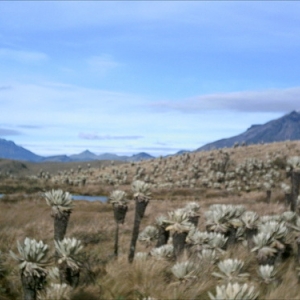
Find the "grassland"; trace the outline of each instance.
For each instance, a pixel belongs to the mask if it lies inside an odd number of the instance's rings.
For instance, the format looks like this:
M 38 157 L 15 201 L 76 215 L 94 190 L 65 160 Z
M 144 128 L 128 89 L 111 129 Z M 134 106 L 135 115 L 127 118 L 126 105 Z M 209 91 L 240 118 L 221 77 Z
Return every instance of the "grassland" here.
M 70 218 L 67 235 L 81 240 L 84 245 L 84 250 L 81 256 L 82 268 L 79 286 L 71 293 L 71 299 L 178 299 L 209 299 L 208 292 L 215 294 L 216 285 L 223 283 L 211 274 L 217 271 L 217 264 L 199 264 L 196 278 L 186 281 L 180 281 L 170 272 L 175 260 L 156 260 L 150 256 L 147 260 L 136 260 L 130 265 L 127 260 L 134 217 L 134 201 L 130 201 L 125 223 L 120 226 L 119 255 L 117 259 L 113 255 L 115 224 L 112 207 L 109 203 L 77 201 Z M 166 164 L 160 159 L 133 164 L 129 163 L 114 165 L 107 161 L 104 166 L 97 162 L 89 167 L 82 164 L 82 169 L 77 172 L 77 165 L 42 165 L 43 172 L 51 174 L 50 178 L 38 177 L 40 166 L 30 166 L 26 163 L 18 172 L 19 165 L 7 176 L 1 175 L 0 193 L 8 194 L 0 200 L 0 247 L 3 263 L 0 281 L 0 299 L 21 299 L 22 295 L 20 276 L 16 262 L 8 254 L 11 249 L 17 254 L 16 241 L 22 242 L 26 237 L 42 240 L 50 246 L 54 255 L 53 230 L 53 221 L 50 208 L 46 203 L 41 193 L 52 188 L 62 188 L 75 193 L 95 195 L 108 195 L 115 189 L 124 189 L 132 200 L 130 185 L 136 174 L 137 167 L 144 168 L 144 173 L 140 179 L 144 179 L 147 174 L 153 175 L 152 170 L 154 164 L 158 163 L 161 169 Z M 239 190 L 229 190 L 221 186 L 216 189 L 199 184 L 168 187 L 154 185 L 163 180 L 166 173 L 157 172 L 157 177 L 153 176 L 152 196 L 141 225 L 142 229 L 154 223 L 157 216 L 182 207 L 190 201 L 195 201 L 200 204 L 200 220 L 198 226 L 199 231 L 206 231 L 206 221 L 204 214 L 212 204 L 221 204 L 244 205 L 247 210 L 257 212 L 259 216 L 281 214 L 286 210 L 284 194 L 280 188 L 281 181 L 290 182 L 285 176 L 286 158 L 300 154 L 300 144 L 295 142 L 243 147 L 227 150 L 230 154 L 230 160 L 235 163 L 235 167 L 246 159 L 254 158 L 266 161 L 271 158 L 279 164 L 276 168 L 281 175 L 273 184 L 271 202 L 266 204 L 266 194 L 263 188 L 253 188 L 249 191 Z M 250 251 L 240 241 L 220 254 L 219 261 L 230 257 L 241 259 L 244 263 L 244 271 L 251 275 L 244 281 L 254 286 L 259 293 L 258 299 L 299 299 L 300 291 L 296 259 L 297 247 L 294 241 L 290 241 L 292 248 L 292 254 L 277 265 L 276 284 L 268 285 L 261 282 L 257 273 L 258 263 L 255 253 Z M 102 173 L 114 175 L 126 171 L 127 178 L 125 182 L 104 183 Z M 71 185 L 63 181 L 64 175 L 74 180 L 78 175 L 86 177 L 86 184 Z M 188 171 L 189 160 L 180 174 L 175 168 L 168 176 L 173 177 L 175 182 Z M 202 162 L 211 155 L 210 152 L 192 154 L 190 160 Z M 149 253 L 154 245 L 146 246 L 138 242 L 136 251 Z M 12 168 L 11 162 L 2 162 L 7 169 Z M 218 151 L 213 151 L 215 160 L 218 160 Z M 185 253 L 180 260 L 188 259 Z M 185 163 L 180 160 L 178 164 Z

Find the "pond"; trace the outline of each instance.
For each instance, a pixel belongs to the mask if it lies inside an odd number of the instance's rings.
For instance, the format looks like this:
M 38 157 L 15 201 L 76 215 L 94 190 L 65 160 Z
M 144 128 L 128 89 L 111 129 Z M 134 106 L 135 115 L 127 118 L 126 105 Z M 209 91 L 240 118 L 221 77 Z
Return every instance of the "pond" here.
M 75 200 L 80 200 L 93 201 L 91 202 L 96 201 L 107 202 L 108 198 L 109 197 L 103 196 L 94 196 L 78 195 L 72 195 L 72 199 Z M 5 194 L 0 194 L 0 200 L 4 195 Z
M 107 202 L 108 198 L 109 197 L 103 196 L 93 196 L 77 195 L 72 195 L 72 199 L 75 200 L 82 200 L 93 201 L 91 202 L 96 201 Z

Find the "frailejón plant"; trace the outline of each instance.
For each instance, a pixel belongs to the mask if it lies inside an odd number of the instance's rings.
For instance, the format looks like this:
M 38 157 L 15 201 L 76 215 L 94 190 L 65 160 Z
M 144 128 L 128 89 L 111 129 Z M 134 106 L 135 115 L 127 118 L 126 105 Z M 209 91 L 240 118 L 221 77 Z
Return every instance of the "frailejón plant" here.
M 35 300 L 37 296 L 37 291 L 42 289 L 45 283 L 47 271 L 44 267 L 50 263 L 45 260 L 48 250 L 48 246 L 41 241 L 37 242 L 35 239 L 30 239 L 26 237 L 23 244 L 17 242 L 17 246 L 18 250 L 20 256 L 18 256 L 12 251 L 10 251 L 10 255 L 19 262 L 19 266 L 24 296 L 24 299 L 29 300 Z
M 71 194 L 69 192 L 65 192 L 59 189 L 60 190 L 52 190 L 45 193 L 44 196 L 48 205 L 51 206 L 52 210 L 51 216 L 54 218 L 54 240 L 60 241 L 64 238 L 66 231 L 70 215 L 72 211 L 73 207 L 73 202 Z

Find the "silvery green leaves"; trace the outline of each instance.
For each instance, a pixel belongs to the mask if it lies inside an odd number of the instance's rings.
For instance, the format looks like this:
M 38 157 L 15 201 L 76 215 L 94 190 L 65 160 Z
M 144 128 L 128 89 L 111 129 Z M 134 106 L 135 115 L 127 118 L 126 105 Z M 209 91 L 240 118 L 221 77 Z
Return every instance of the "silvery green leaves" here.
M 126 198 L 126 194 L 124 191 L 118 190 L 116 190 L 112 192 L 109 198 L 109 202 L 113 205 L 114 213 L 114 217 L 116 222 L 120 224 L 123 224 L 124 222 L 128 207 L 127 206 L 128 201 Z
M 123 191 L 119 190 L 116 190 L 112 192 L 109 197 L 109 202 L 114 205 L 127 205 L 128 201 L 126 198 L 127 194 Z
M 61 264 L 66 263 L 68 267 L 69 267 L 73 270 L 79 270 L 80 266 L 80 264 L 78 261 L 77 257 L 83 248 L 81 241 L 78 240 L 74 238 L 70 239 L 71 238 L 65 238 L 61 241 L 55 241 L 55 247 L 59 257 L 58 263 Z
M 284 183 L 282 183 L 281 186 L 282 189 L 285 194 L 287 194 L 291 193 L 291 188 L 288 184 Z
M 300 169 L 300 156 L 292 156 L 294 157 L 290 157 L 287 159 L 287 163 L 289 167 L 290 166 L 292 169 L 296 170 L 294 169 Z
M 141 180 L 137 180 L 132 183 L 132 190 L 134 194 L 134 198 L 139 200 L 140 201 L 147 201 L 150 199 L 151 195 L 150 189 L 150 185 Z
M 240 299 L 247 300 L 256 300 L 258 297 L 259 293 L 255 291 L 255 290 L 254 286 L 250 286 L 247 284 L 240 285 L 239 283 L 228 283 L 227 285 L 217 286 L 216 289 L 216 294 L 215 296 L 213 295 L 209 292 L 208 294 L 211 300 L 242 300 Z
M 71 299 L 71 287 L 64 283 L 61 284 L 57 283 L 51 283 L 46 289 L 44 292 L 39 294 L 39 299 L 42 300 L 47 300 L 51 299 L 60 300 L 67 300 Z
M 151 250 L 150 255 L 157 260 L 169 260 L 174 258 L 174 249 L 173 245 L 167 244 Z
M 152 242 L 158 239 L 158 235 L 159 233 L 158 229 L 154 226 L 148 225 L 139 235 L 138 240 L 147 245 L 145 246 L 150 246 Z
M 30 239 L 26 237 L 22 246 L 18 241 L 17 243 L 18 251 L 20 256 L 18 256 L 12 251 L 10 251 L 10 255 L 19 262 L 19 266 L 24 276 L 35 276 L 40 277 L 41 275 L 45 276 L 47 272 L 43 267 L 48 263 L 44 259 L 47 254 L 48 250 L 48 246 L 41 241 L 38 242 L 34 239 Z
M 231 227 L 237 228 L 243 225 L 242 221 L 239 219 L 245 210 L 244 206 L 240 205 L 223 205 L 218 204 L 214 205 L 211 205 L 209 210 L 205 212 L 207 230 L 222 233 L 227 233 Z
M 255 246 L 251 251 L 253 252 L 257 251 L 257 257 L 260 263 L 262 264 L 266 264 L 266 262 L 270 261 L 270 258 L 274 256 L 278 251 L 279 250 L 273 246 L 274 239 L 270 233 L 261 232 L 254 236 L 253 239 Z
M 258 274 L 264 283 L 269 284 L 274 281 L 276 280 L 275 276 L 277 272 L 275 271 L 274 266 L 270 265 L 261 265 L 258 270 Z
M 170 231 L 179 232 L 179 233 L 183 232 L 187 232 L 193 228 L 193 227 L 192 223 L 190 223 L 188 214 L 185 210 L 181 209 L 175 209 L 177 210 L 168 213 L 169 217 L 168 219 L 164 221 L 168 226 L 167 225 L 166 230 Z
M 228 238 L 226 238 L 223 234 L 219 233 L 211 232 L 202 232 L 194 228 L 193 228 L 189 233 L 186 240 L 187 244 L 189 244 L 201 251 L 204 249 L 209 249 L 221 251 L 225 246 Z
M 60 189 L 58 190 L 53 190 L 49 191 L 44 194 L 45 199 L 48 205 L 52 207 L 54 215 L 63 213 L 64 212 L 71 212 L 73 207 L 73 202 L 71 194 L 68 192 L 64 192 L 64 191 Z
M 196 273 L 197 265 L 193 262 L 189 261 L 185 261 L 183 262 L 179 262 L 174 265 L 171 269 L 172 272 L 175 277 L 180 281 L 188 281 L 196 278 Z
M 218 267 L 221 272 L 222 273 L 213 272 L 212 275 L 216 277 L 220 278 L 227 282 L 229 282 L 243 280 L 249 277 L 249 273 L 241 273 L 244 263 L 243 261 L 236 259 L 227 259 L 218 263 Z
M 259 217 L 257 213 L 252 211 L 246 211 L 241 215 L 241 219 L 244 224 L 245 227 L 249 229 L 256 229 L 258 225 L 258 223 Z
M 259 231 L 263 233 L 267 233 L 271 235 L 273 240 L 271 246 L 281 250 L 285 248 L 284 244 L 288 230 L 286 225 L 285 222 L 283 222 L 269 221 L 259 226 Z

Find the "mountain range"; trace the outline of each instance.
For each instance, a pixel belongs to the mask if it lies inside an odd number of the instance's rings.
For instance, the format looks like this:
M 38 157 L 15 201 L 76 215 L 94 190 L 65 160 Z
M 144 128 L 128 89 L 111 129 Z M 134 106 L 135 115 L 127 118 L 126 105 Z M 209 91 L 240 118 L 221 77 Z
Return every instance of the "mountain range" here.
M 104 160 L 108 160 L 131 161 L 138 161 L 150 159 L 155 158 L 148 154 L 143 152 L 130 156 L 119 156 L 115 154 L 110 153 L 106 153 L 97 155 L 87 150 L 81 153 L 68 156 L 66 155 L 49 156 L 47 157 L 37 155 L 30 151 L 22 147 L 17 145 L 12 141 L 8 141 L 4 139 L 0 139 L 0 158 L 7 159 L 26 161 L 35 162 L 64 162 L 81 161 Z
M 289 140 L 300 140 L 300 112 L 292 111 L 291 113 L 287 114 L 282 117 L 268 122 L 262 125 L 253 125 L 244 132 L 236 136 L 219 140 L 205 145 L 197 149 L 196 151 L 208 151 L 210 150 L 228 147 L 233 147 L 236 143 L 240 144 L 245 143 L 248 145 L 253 144 L 268 143 L 284 141 Z
M 279 142 L 289 140 L 300 140 L 300 112 L 292 111 L 292 112 L 280 118 L 273 120 L 261 125 L 253 125 L 244 132 L 236 136 L 219 140 L 205 145 L 193 151 L 207 151 L 215 149 L 233 147 L 236 143 L 240 144 L 244 143 L 248 145 L 253 144 Z M 102 160 L 136 161 L 147 160 L 155 157 L 143 152 L 130 156 L 120 156 L 110 153 L 106 153 L 97 155 L 87 150 L 81 153 L 68 156 L 66 155 L 50 156 L 46 157 L 37 155 L 30 151 L 22 147 L 17 145 L 13 142 L 4 139 L 0 139 L 0 158 L 25 161 L 38 162 L 62 162 Z M 174 155 L 179 155 L 185 152 L 191 152 L 186 150 L 181 150 Z

